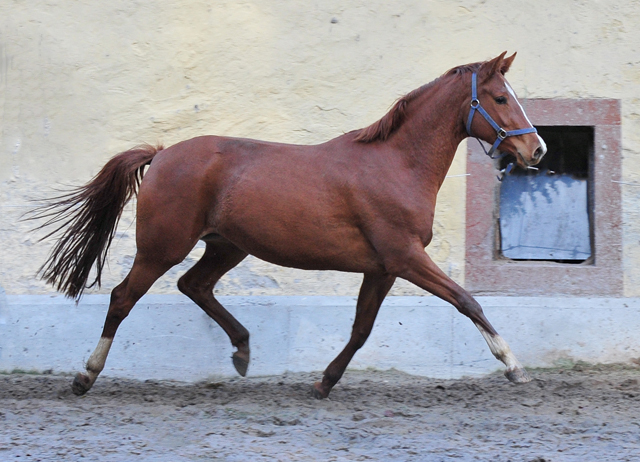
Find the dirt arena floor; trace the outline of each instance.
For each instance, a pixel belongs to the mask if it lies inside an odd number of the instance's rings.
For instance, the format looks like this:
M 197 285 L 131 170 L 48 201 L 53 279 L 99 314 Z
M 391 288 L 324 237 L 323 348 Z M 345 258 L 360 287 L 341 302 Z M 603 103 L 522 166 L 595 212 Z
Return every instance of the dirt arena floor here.
M 640 461 L 640 369 L 620 366 L 580 367 L 565 370 L 532 371 L 533 381 L 525 385 L 512 385 L 499 374 L 481 378 L 454 380 L 427 379 L 396 372 L 348 372 L 326 401 L 312 399 L 309 387 L 321 374 L 291 374 L 274 377 L 214 380 L 193 384 L 101 378 L 85 397 L 75 397 L 70 391 L 71 377 L 20 374 L 0 375 L 0 461 L 167 461 L 488 461 L 539 462 Z

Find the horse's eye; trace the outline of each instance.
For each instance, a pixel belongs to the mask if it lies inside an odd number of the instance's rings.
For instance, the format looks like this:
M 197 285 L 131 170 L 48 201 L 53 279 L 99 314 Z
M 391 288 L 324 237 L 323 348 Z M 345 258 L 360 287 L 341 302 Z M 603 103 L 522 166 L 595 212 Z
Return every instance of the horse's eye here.
M 495 102 L 500 105 L 508 104 L 507 103 L 507 98 L 503 96 L 500 96 L 495 98 Z

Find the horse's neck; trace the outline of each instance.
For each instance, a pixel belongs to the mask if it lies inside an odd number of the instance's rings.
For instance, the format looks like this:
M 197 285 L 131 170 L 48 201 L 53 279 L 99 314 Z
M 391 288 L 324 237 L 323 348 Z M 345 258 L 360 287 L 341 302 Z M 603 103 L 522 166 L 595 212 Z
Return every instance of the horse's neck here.
M 460 112 L 466 97 L 460 79 L 454 81 L 446 81 L 431 88 L 412 102 L 405 121 L 398 131 L 395 142 L 410 159 L 414 169 L 426 177 L 425 180 L 434 181 L 439 185 L 443 182 L 447 172 L 453 160 L 457 147 L 466 136 Z

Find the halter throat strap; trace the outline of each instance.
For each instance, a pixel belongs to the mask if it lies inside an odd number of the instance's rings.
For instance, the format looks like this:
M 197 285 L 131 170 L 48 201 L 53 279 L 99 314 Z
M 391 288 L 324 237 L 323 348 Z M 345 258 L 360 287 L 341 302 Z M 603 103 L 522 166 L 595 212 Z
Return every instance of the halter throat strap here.
M 467 120 L 466 129 L 469 136 L 473 136 L 471 132 L 471 127 L 475 113 L 479 112 L 494 129 L 496 132 L 496 139 L 489 151 L 486 150 L 483 145 L 477 137 L 475 137 L 480 143 L 487 155 L 493 159 L 503 158 L 504 154 L 499 155 L 494 157 L 494 154 L 502 141 L 508 137 L 521 135 L 531 133 L 537 133 L 537 129 L 534 127 L 519 129 L 508 131 L 499 126 L 482 106 L 477 95 L 477 74 L 475 71 L 472 75 L 472 86 L 471 90 L 472 96 L 470 105 L 471 107 Z

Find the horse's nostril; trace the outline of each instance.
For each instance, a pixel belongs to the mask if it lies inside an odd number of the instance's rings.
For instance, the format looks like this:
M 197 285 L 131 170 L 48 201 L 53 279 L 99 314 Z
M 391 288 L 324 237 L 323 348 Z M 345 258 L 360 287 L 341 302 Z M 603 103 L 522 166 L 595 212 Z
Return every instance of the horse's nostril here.
M 540 160 L 545 153 L 545 152 L 541 146 L 537 148 L 533 155 L 534 159 L 538 160 L 539 158 Z

